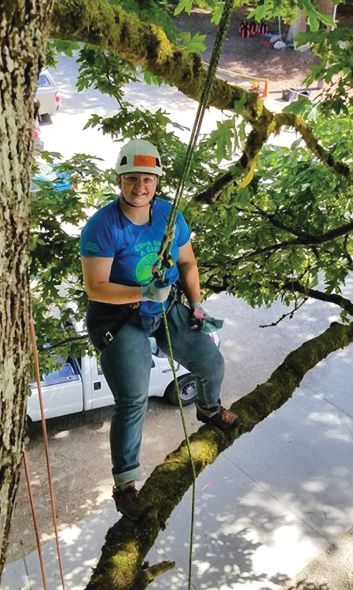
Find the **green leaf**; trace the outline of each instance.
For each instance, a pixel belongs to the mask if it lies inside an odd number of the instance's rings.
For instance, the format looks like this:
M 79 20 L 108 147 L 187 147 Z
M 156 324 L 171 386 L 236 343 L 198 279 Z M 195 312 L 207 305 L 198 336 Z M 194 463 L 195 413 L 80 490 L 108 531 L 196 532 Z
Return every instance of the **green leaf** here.
M 148 70 L 144 70 L 143 73 L 143 78 L 145 83 L 149 85 L 153 85 L 160 86 L 165 83 L 162 78 L 153 73 Z
M 176 16 L 180 14 L 180 13 L 184 11 L 188 14 L 192 13 L 191 12 L 192 6 L 193 3 L 192 0 L 179 0 L 178 4 L 175 9 L 174 12 L 174 16 Z
M 302 115 L 306 114 L 310 111 L 312 110 L 312 104 L 309 98 L 302 97 L 294 101 L 293 101 L 283 109 L 284 112 L 293 113 L 297 115 Z
M 236 203 L 239 207 L 244 208 L 248 207 L 250 203 L 250 199 L 251 195 L 248 187 L 246 187 L 246 188 L 238 190 L 236 198 Z
M 223 11 L 224 6 L 224 2 L 222 2 L 218 1 L 218 3 L 217 1 L 213 10 L 211 21 L 212 24 L 219 25 Z
M 318 17 L 320 21 L 324 24 L 329 27 L 333 27 L 335 26 L 335 22 L 332 16 L 321 12 L 318 12 Z
M 308 24 L 311 31 L 318 31 L 319 29 L 319 20 L 317 16 L 314 12 L 310 12 L 308 15 Z
M 59 39 L 56 39 L 52 41 L 55 48 L 58 53 L 62 53 L 68 56 L 68 57 L 72 57 L 74 51 L 78 50 L 80 48 L 80 44 L 78 42 L 74 41 L 63 40 Z
M 190 53 L 202 53 L 206 48 L 205 41 L 206 35 L 202 35 L 197 33 L 193 35 L 188 32 L 182 32 L 181 35 L 182 45 L 185 50 Z

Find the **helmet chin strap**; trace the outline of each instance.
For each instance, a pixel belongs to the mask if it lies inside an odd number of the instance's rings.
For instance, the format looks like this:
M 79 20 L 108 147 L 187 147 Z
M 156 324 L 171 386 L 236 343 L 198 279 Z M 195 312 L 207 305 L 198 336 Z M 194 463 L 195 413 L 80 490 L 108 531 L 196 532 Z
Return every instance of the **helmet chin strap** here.
M 152 215 L 153 207 L 155 200 L 156 197 L 154 195 L 152 198 L 146 205 L 139 206 L 139 205 L 132 204 L 128 202 L 122 193 L 121 193 L 119 197 L 124 203 L 129 206 L 135 208 L 140 208 L 145 207 L 148 205 L 150 206 L 149 213 L 149 225 L 153 224 L 152 223 Z
M 138 205 L 130 203 L 124 196 L 122 193 L 121 193 L 119 197 L 125 204 L 131 207 L 136 208 L 142 208 L 148 206 L 146 205 L 151 205 L 152 201 L 153 201 L 154 197 L 147 203 L 144 205 Z

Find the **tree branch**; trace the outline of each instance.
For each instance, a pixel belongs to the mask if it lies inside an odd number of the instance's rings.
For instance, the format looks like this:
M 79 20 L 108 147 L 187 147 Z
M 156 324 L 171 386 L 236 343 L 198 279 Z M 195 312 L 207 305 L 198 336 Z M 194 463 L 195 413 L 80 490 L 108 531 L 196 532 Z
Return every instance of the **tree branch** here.
M 278 325 L 283 320 L 288 317 L 293 320 L 294 315 L 306 302 L 308 298 L 309 297 L 306 297 L 298 304 L 297 300 L 294 307 L 294 308 L 288 312 L 283 314 L 275 321 L 270 324 L 260 324 L 259 327 L 262 328 L 274 327 Z
M 273 214 L 267 212 L 259 207 L 256 203 L 252 202 L 252 205 L 261 216 L 265 218 L 274 226 L 287 232 L 297 236 L 298 238 L 303 237 L 307 239 L 311 237 L 311 235 L 299 229 L 285 223 Z
M 316 155 L 319 160 L 339 174 L 350 180 L 352 177 L 350 169 L 348 165 L 342 162 L 335 160 L 331 153 L 324 148 L 313 135 L 311 127 L 305 122 L 303 118 L 291 113 L 282 112 L 276 114 L 276 121 L 279 129 L 284 126 L 294 127 L 301 136 L 309 149 Z
M 51 25 L 51 33 L 54 37 L 85 42 L 108 50 L 129 62 L 147 69 L 195 100 L 199 100 L 206 76 L 206 70 L 203 66 L 199 54 L 189 53 L 171 44 L 163 30 L 155 25 L 140 21 L 135 14 L 126 12 L 119 6 L 111 4 L 105 0 L 61 0 L 55 3 Z M 265 110 L 272 119 L 271 113 L 264 108 L 262 99 L 238 86 L 234 86 L 219 78 L 215 78 L 211 91 L 210 104 L 216 108 L 233 110 L 234 103 L 240 101 L 244 104 L 244 116 L 249 122 L 257 120 L 260 113 Z
M 328 231 L 322 234 L 315 235 L 311 234 L 305 234 L 300 237 L 283 241 L 276 244 L 273 244 L 247 252 L 240 256 L 233 258 L 233 264 L 237 264 L 242 261 L 246 260 L 265 253 L 271 253 L 294 246 L 302 246 L 313 247 L 331 240 L 348 234 L 349 233 L 353 232 L 353 221 Z
M 135 588 L 135 582 L 140 575 L 144 557 L 155 542 L 157 536 L 172 512 L 192 483 L 192 475 L 185 440 L 177 450 L 167 456 L 163 463 L 156 467 L 140 492 L 143 498 L 153 502 L 154 507 L 152 511 L 139 521 L 134 522 L 123 516 L 108 532 L 101 557 L 86 590 L 105 590 L 110 587 L 116 590 L 124 590 Z M 335 322 L 319 336 L 308 341 L 287 356 L 282 364 L 273 372 L 268 381 L 256 387 L 253 391 L 230 406 L 240 416 L 240 427 L 224 433 L 215 427 L 203 426 L 190 437 L 191 450 L 197 475 L 220 454 L 244 433 L 249 432 L 260 422 L 286 402 L 298 386 L 306 373 L 329 354 L 353 342 L 353 323 L 343 325 Z
M 299 281 L 295 280 L 289 280 L 285 281 L 283 287 L 288 290 L 295 291 L 301 293 L 307 297 L 310 297 L 322 301 L 333 303 L 339 306 L 353 316 L 353 302 L 346 298 L 338 294 L 328 293 L 309 288 L 308 288 Z M 277 286 L 280 286 L 278 282 Z
M 175 562 L 164 561 L 150 567 L 147 561 L 143 565 L 140 573 L 137 577 L 134 583 L 134 590 L 144 590 L 150 584 L 160 575 L 167 572 L 175 567 Z
M 251 171 L 251 166 L 256 159 L 261 149 L 267 141 L 272 129 L 258 127 L 256 130 L 254 129 L 250 132 L 247 138 L 242 155 L 238 160 L 229 167 L 228 171 L 219 177 L 205 190 L 197 194 L 194 198 L 197 201 L 209 204 L 216 201 L 225 189 L 236 184 L 240 184 L 241 178 Z M 250 177 L 248 184 L 252 179 Z
M 83 340 L 88 339 L 88 335 L 87 333 L 82 335 L 69 337 L 60 341 L 59 341 L 47 346 L 47 345 L 40 347 L 39 352 L 51 352 L 53 349 L 72 342 L 82 341 Z
M 352 269 L 353 267 L 353 261 L 352 257 L 348 251 L 347 247 L 348 239 L 348 234 L 347 234 L 344 239 L 344 254 L 350 265 L 352 265 Z

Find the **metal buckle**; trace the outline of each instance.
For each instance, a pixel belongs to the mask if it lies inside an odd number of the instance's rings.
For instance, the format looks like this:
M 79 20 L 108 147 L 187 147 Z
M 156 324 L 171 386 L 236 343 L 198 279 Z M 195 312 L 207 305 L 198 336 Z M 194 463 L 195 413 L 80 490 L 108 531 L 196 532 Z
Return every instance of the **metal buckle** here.
M 112 342 L 112 341 L 114 338 L 110 331 L 107 331 L 104 337 L 107 341 L 108 343 Z

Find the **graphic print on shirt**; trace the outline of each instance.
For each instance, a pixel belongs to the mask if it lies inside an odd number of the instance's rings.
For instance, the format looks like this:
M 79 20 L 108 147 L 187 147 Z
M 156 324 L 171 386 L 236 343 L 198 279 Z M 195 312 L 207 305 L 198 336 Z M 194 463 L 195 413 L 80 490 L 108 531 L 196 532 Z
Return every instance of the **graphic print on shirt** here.
M 141 243 L 136 246 L 135 251 L 140 254 L 140 259 L 136 266 L 135 271 L 135 277 L 138 284 L 145 285 L 149 284 L 153 280 L 153 276 L 152 269 L 158 258 L 158 255 L 161 243 L 159 240 L 155 240 L 151 241 L 148 241 Z

